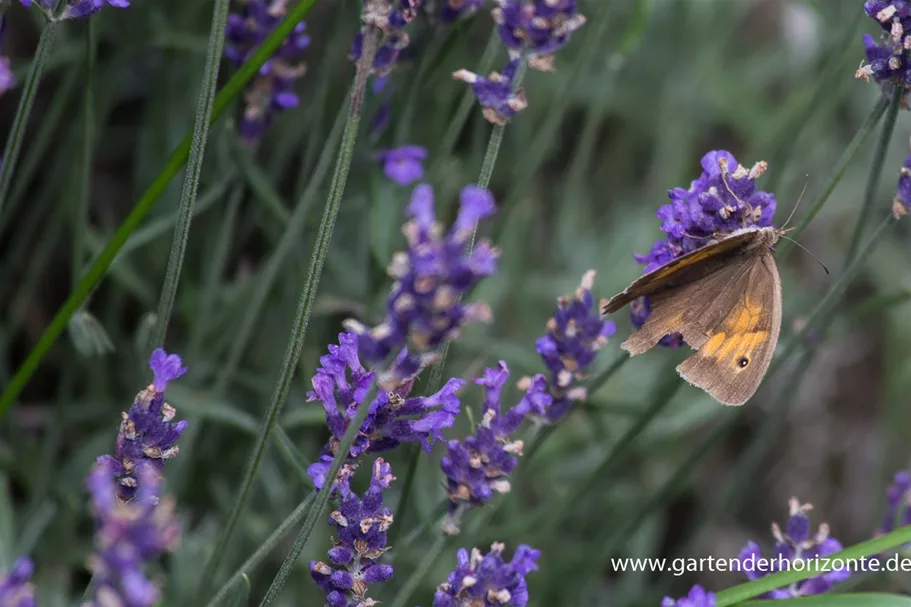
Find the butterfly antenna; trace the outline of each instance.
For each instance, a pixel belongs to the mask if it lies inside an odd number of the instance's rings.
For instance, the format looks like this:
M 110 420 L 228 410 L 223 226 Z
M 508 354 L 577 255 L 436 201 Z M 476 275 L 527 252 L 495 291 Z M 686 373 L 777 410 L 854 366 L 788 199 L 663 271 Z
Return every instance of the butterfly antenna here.
M 804 251 L 823 268 L 826 274 L 830 274 L 830 272 L 826 265 L 818 258 L 808 249 L 795 240 L 785 235 L 779 236 L 791 242 L 798 247 Z
M 806 175 L 806 179 L 801 192 L 785 223 L 782 225 L 781 229 L 784 230 L 790 222 L 794 216 L 799 205 L 806 191 L 808 183 L 808 175 Z

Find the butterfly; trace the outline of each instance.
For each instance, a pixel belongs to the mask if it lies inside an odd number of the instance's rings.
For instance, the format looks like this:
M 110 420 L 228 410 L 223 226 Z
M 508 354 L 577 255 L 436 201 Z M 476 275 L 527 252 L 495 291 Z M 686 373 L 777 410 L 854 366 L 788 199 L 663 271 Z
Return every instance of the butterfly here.
M 602 314 L 613 313 L 639 297 L 649 296 L 651 312 L 642 326 L 621 345 L 632 356 L 647 352 L 666 335 L 679 332 L 686 343 L 697 351 L 676 367 L 677 371 L 687 382 L 700 388 L 723 404 L 740 406 L 753 396 L 767 371 L 778 341 L 782 317 L 781 283 L 772 248 L 786 230 L 774 227 L 747 227 L 735 231 L 671 261 L 633 281 L 627 289 L 611 298 L 602 308 Z

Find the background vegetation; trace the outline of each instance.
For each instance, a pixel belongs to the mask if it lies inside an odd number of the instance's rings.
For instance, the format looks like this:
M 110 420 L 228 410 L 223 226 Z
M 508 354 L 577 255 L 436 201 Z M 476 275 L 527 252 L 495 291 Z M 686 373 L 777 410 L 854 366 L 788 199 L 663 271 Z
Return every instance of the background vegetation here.
M 864 52 L 860 33 L 877 31 L 856 0 L 579 1 L 588 22 L 557 57 L 555 74 L 529 73 L 525 85 L 530 105 L 509 124 L 490 185 L 500 210 L 485 231 L 502 249 L 500 272 L 471 293 L 494 309 L 493 325 L 469 327 L 450 352 L 445 375 L 469 378 L 503 358 L 517 377 L 543 370 L 534 348 L 558 296 L 571 293 L 589 267 L 598 270 L 595 294 L 609 297 L 641 272 L 631 253 L 645 253 L 659 234 L 655 210 L 667 201 L 665 191 L 698 177 L 700 156 L 711 149 L 728 149 L 745 165 L 770 162 L 759 188 L 776 194 L 782 223 L 806 186 L 798 220 L 824 192 L 834 168 L 881 96 L 879 87 L 853 78 Z M 619 334 L 601 353 L 593 374 L 616 370 L 523 462 L 510 494 L 488 511 L 474 512 L 419 586 L 412 603 L 430 605 L 432 590 L 455 565 L 455 547 L 528 543 L 542 550 L 541 570 L 529 578 L 533 605 L 657 605 L 664 593 L 679 597 L 696 581 L 717 590 L 743 581 L 734 573 L 665 574 L 613 572 L 610 556 L 735 556 L 750 538 L 770 546 L 769 521 L 785 522 L 790 495 L 811 503 L 845 546 L 871 537 L 882 518 L 888 481 L 908 461 L 908 392 L 911 388 L 908 235 L 906 220 L 883 232 L 837 306 L 825 312 L 827 327 L 802 340 L 743 410 L 726 409 L 678 379 L 673 370 L 685 351 L 657 350 L 626 363 L 618 345 L 631 329 L 625 315 L 618 315 Z M 228 514 L 280 366 L 329 183 L 317 161 L 336 150 L 332 130 L 355 70 L 346 56 L 358 24 L 359 1 L 322 1 L 308 14 L 308 73 L 299 81 L 300 106 L 279 116 L 259 146 L 245 146 L 235 134 L 238 105 L 212 127 L 167 347 L 183 356 L 190 372 L 168 390 L 168 400 L 191 422 L 166 476 L 185 528 L 182 547 L 165 562 L 168 604 L 189 604 L 203 563 Z M 106 10 L 93 17 L 98 55 L 93 70 L 85 69 L 86 21 L 59 27 L 0 223 L 0 385 L 6 385 L 83 272 L 193 125 L 206 54 L 211 2 L 137 0 L 129 10 Z M 92 530 L 83 480 L 95 456 L 111 451 L 121 413 L 149 380 L 145 363 L 183 181 L 175 178 L 41 365 L 4 421 L 0 453 L 0 562 L 30 553 L 39 565 L 35 578 L 43 606 L 69 605 L 85 588 Z M 390 282 L 384 271 L 394 251 L 405 247 L 400 231 L 410 190 L 386 179 L 377 155 L 384 148 L 416 143 L 429 149 L 426 177 L 435 187 L 442 217 L 452 217 L 458 189 L 476 180 L 491 129 L 477 107 L 449 150 L 446 133 L 467 87 L 450 76 L 458 68 L 477 70 L 493 27 L 486 11 L 451 28 L 420 16 L 409 49 L 394 73 L 389 129 L 370 129 L 384 97 L 368 91 L 360 136 L 299 366 L 280 424 L 297 450 L 270 447 L 224 567 L 234 570 L 309 492 L 299 468 L 315 458 L 327 436 L 322 409 L 304 401 L 317 362 L 349 316 L 379 321 Z M 799 241 L 832 269 L 830 276 L 799 249 L 780 257 L 785 309 L 783 341 L 810 315 L 840 274 L 860 213 L 869 213 L 865 239 L 889 211 L 911 124 L 901 111 L 869 210 L 861 207 L 879 131 L 869 137 Z M 410 534 L 419 523 L 433 525 L 443 498 L 438 449 L 419 458 L 408 510 L 394 545 L 396 575 L 375 598 L 388 601 L 425 555 L 432 536 Z M 44 18 L 17 5 L 11 7 L 4 51 L 22 82 Z M 322 596 L 307 572 L 309 560 L 324 558 L 331 529 L 319 524 L 278 605 L 318 605 Z M 289 548 L 289 537 L 251 575 L 252 597 L 260 598 Z M 83 92 L 89 82 L 95 90 L 94 146 L 85 165 Z M 847 582 L 882 591 L 908 592 L 908 580 L 879 575 Z M 21 87 L 0 98 L 0 134 L 11 124 Z M 645 416 L 649 422 L 618 458 L 610 458 L 619 440 Z M 411 452 L 400 448 L 388 457 L 401 480 Z M 306 219 L 296 235 L 279 245 L 300 206 Z M 251 302 L 264 288 L 268 296 L 261 314 L 250 318 Z M 77 194 L 87 166 L 92 183 L 86 206 Z M 471 426 L 463 417 L 447 436 L 463 436 Z M 464 392 L 466 405 L 480 406 L 480 390 Z M 223 62 L 222 82 L 234 68 Z

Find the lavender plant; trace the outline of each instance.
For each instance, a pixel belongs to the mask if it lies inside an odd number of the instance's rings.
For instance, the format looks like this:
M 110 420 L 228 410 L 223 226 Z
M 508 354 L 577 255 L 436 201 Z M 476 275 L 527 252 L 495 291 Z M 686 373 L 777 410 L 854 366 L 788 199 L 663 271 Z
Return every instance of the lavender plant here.
M 434 596 L 433 607 L 466 607 L 483 606 L 524 607 L 530 602 L 526 578 L 529 573 L 538 570 L 537 560 L 541 552 L 526 545 L 518 545 L 511 561 L 505 561 L 502 555 L 506 546 L 501 543 L 493 543 L 488 553 L 484 554 L 477 548 L 473 548 L 470 553 L 463 548 L 457 552 L 458 566 L 448 577 L 447 581 L 439 585 Z
M 29 557 L 21 557 L 15 561 L 8 571 L 0 579 L 0 605 L 12 607 L 37 607 L 34 585 L 30 581 L 34 571 L 34 563 Z
M 660 607 L 716 607 L 716 602 L 715 595 L 705 590 L 702 586 L 696 585 L 689 591 L 688 595 L 679 599 L 675 600 L 670 597 L 665 597 L 662 601 Z
M 383 492 L 395 478 L 392 474 L 390 465 L 379 457 L 373 465 L 369 488 L 361 499 L 351 490 L 350 481 L 357 468 L 345 465 L 340 474 L 334 490 L 337 495 L 338 508 L 331 513 L 328 521 L 338 534 L 334 541 L 334 547 L 327 552 L 332 565 L 319 561 L 310 562 L 310 572 L 315 582 L 326 594 L 326 606 L 331 607 L 357 607 L 377 604 L 366 595 L 370 585 L 386 581 L 394 575 L 392 566 L 377 562 L 388 548 L 386 544 L 386 532 L 394 521 L 390 509 L 383 505 Z
M 744 547 L 739 556 L 741 568 L 750 580 L 755 580 L 775 571 L 785 570 L 796 567 L 792 563 L 827 557 L 842 550 L 842 544 L 837 540 L 829 536 L 829 525 L 822 523 L 815 534 L 812 533 L 808 512 L 813 508 L 810 504 L 801 504 L 795 497 L 789 500 L 789 517 L 784 530 L 773 522 L 772 533 L 775 540 L 774 554 L 776 558 L 769 560 L 770 566 L 768 570 L 757 566 L 758 559 L 763 558 L 759 544 L 751 541 Z M 776 589 L 764 594 L 761 598 L 779 599 L 818 595 L 827 592 L 836 583 L 847 579 L 852 574 L 849 570 L 843 569 L 820 574 L 793 584 L 785 588 Z M 791 563 L 790 567 L 783 569 L 780 560 Z
M 15 563 L 0 583 L 0 604 L 76 603 L 87 568 L 94 578 L 85 599 L 91 605 L 322 603 L 347 607 L 428 605 L 450 537 L 424 535 L 442 518 L 472 546 L 503 537 L 522 544 L 508 563 L 498 543 L 487 553 L 461 550 L 456 569 L 434 595 L 433 605 L 586 604 L 585 591 L 612 603 L 658 604 L 665 591 L 650 583 L 619 586 L 606 559 L 632 544 L 657 554 L 674 539 L 662 524 L 636 535 L 654 519 L 700 534 L 685 504 L 703 512 L 707 498 L 691 476 L 730 477 L 729 458 L 706 457 L 719 442 L 732 451 L 782 422 L 804 449 L 825 449 L 810 435 L 818 425 L 790 426 L 789 405 L 707 417 L 669 394 L 650 357 L 628 374 L 599 377 L 604 401 L 573 411 L 615 327 L 596 317 L 592 273 L 553 309 L 554 286 L 565 274 L 598 264 L 601 284 L 618 284 L 616 252 L 645 237 L 632 215 L 652 206 L 647 188 L 671 183 L 704 144 L 771 155 L 780 174 L 776 195 L 791 196 L 790 174 L 810 174 L 809 241 L 824 235 L 825 252 L 838 251 L 854 223 L 859 244 L 829 289 L 803 277 L 800 264 L 782 265 L 787 310 L 818 298 L 825 309 L 847 288 L 847 304 L 880 306 L 874 331 L 834 304 L 818 316 L 862 331 L 872 355 L 887 350 L 890 364 L 857 384 L 903 385 L 905 318 L 885 308 L 903 300 L 904 265 L 864 273 L 863 289 L 852 286 L 878 242 L 893 243 L 881 228 L 864 244 L 863 218 L 884 195 L 873 176 L 893 160 L 887 98 L 862 119 L 871 89 L 841 87 L 826 74 L 846 74 L 841 59 L 867 51 L 859 76 L 878 81 L 896 106 L 905 94 L 908 8 L 903 1 L 843 4 L 884 34 L 845 47 L 838 7 L 802 6 L 766 23 L 738 4 L 700 13 L 686 2 L 659 10 L 649 3 L 611 4 L 590 30 L 581 14 L 605 11 L 606 4 L 581 0 L 497 0 L 489 17 L 481 0 L 364 0 L 358 24 L 350 2 L 239 0 L 225 28 L 227 2 L 173 6 L 123 0 L 0 1 L 6 31 L 0 61 L 0 123 L 10 127 L 0 182 L 0 414 L 8 414 L 0 443 L 0 530 L 18 552 L 35 556 Z M 736 227 L 771 225 L 776 198 L 756 185 L 765 165 L 742 168 L 727 151 L 705 156 L 702 176 L 658 212 L 666 237 L 641 259 L 647 270 Z M 120 381 L 133 381 L 132 350 L 164 342 L 190 341 L 194 382 L 172 386 L 167 395 L 195 423 L 179 422 L 164 393 L 185 370 L 182 359 L 160 350 L 150 360 L 154 378 L 123 416 L 112 455 L 100 456 L 86 483 L 96 519 L 93 544 L 78 480 L 98 453 Z M 731 606 L 753 597 L 812 595 L 835 581 L 831 574 L 776 571 L 711 594 L 699 586 L 661 607 Z M 417 186 L 408 208 L 407 249 L 393 259 L 391 293 L 378 266 L 400 205 L 364 183 L 378 163 L 392 182 Z M 904 475 L 888 493 L 889 513 L 877 538 L 847 549 L 846 555 L 873 555 L 910 544 Z M 806 507 L 800 505 L 776 538 L 775 554 L 806 560 L 841 548 L 806 524 Z M 54 344 L 68 321 L 89 308 L 117 354 L 85 359 L 67 343 Z M 174 224 L 180 264 L 168 264 L 168 296 L 153 340 L 140 334 L 165 268 L 163 239 Z M 235 129 L 257 149 L 239 171 L 216 121 L 238 101 L 244 106 Z M 524 420 L 547 423 L 551 441 L 516 475 Z M 852 160 L 882 116 L 888 116 L 870 166 L 858 171 Z M 888 226 L 908 210 L 911 159 L 903 165 Z M 312 581 L 293 575 L 300 554 L 320 554 L 320 530 L 333 535 L 328 555 L 310 564 Z M 553 70 L 557 51 L 562 73 L 527 83 L 535 103 L 530 108 L 523 93 L 524 68 Z M 174 502 L 162 496 L 162 473 L 172 474 L 186 528 L 179 534 Z M 901 411 L 901 398 L 871 390 L 871 411 Z M 488 66 L 478 50 L 478 33 L 492 27 L 496 37 Z M 175 208 L 170 181 L 180 174 L 192 203 Z M 470 321 L 497 322 L 448 348 Z M 223 56 L 234 65 L 216 98 L 215 73 Z M 794 356 L 786 321 L 777 366 Z M 881 430 L 894 448 L 901 450 L 901 423 Z M 826 367 L 853 382 L 858 372 L 832 360 Z M 592 477 L 593 499 L 567 500 Z M 159 572 L 153 562 L 176 547 L 180 534 L 184 544 Z M 270 130 L 279 111 L 301 106 L 279 129 Z M 378 107 L 366 147 L 360 121 Z M 455 73 L 472 89 L 445 82 L 451 69 L 478 65 Z M 469 522 L 458 525 L 464 511 L 494 504 Z M 493 127 L 470 115 L 475 96 Z M 842 408 L 818 403 L 817 415 L 838 417 Z M 866 179 L 868 191 L 855 209 L 855 182 Z M 454 207 L 441 203 L 474 176 Z M 209 16 L 215 36 L 206 44 L 199 34 Z M 73 204 L 72 184 L 78 183 L 87 205 Z M 546 559 L 536 577 L 538 553 L 526 544 L 545 548 Z M 729 524 L 741 520 L 741 510 L 722 509 Z M 523 395 L 510 399 L 509 370 Z M 490 231 L 502 251 L 475 235 Z M 653 399 L 641 391 L 652 382 L 661 386 Z M 611 477 L 600 479 L 601 462 L 611 462 Z M 406 482 L 391 486 L 393 466 Z M 274 560 L 285 558 L 271 586 Z M 125 205 L 146 186 L 133 211 Z M 311 70 L 302 83 L 304 50 Z M 310 208 L 325 190 L 325 208 Z
M 549 423 L 557 421 L 565 415 L 575 401 L 585 400 L 587 396 L 586 388 L 578 384 L 586 377 L 585 372 L 595 360 L 598 351 L 606 345 L 608 340 L 617 330 L 614 321 L 604 320 L 599 313 L 600 305 L 596 307 L 592 291 L 595 275 L 594 269 L 584 273 L 580 286 L 573 297 L 562 297 L 557 300 L 557 310 L 547 323 L 548 333 L 536 340 L 535 347 L 550 372 L 548 390 L 552 398 L 552 404 L 544 410 Z
M 295 27 L 292 33 L 262 67 L 247 86 L 244 95 L 245 108 L 238 125 L 239 134 L 248 141 L 254 141 L 262 136 L 278 112 L 298 106 L 300 99 L 294 89 L 295 83 L 306 72 L 306 67 L 301 61 L 302 53 L 310 46 L 310 37 L 306 32 L 306 23 L 300 22 Z M 237 0 L 237 11 L 229 15 L 225 34 L 226 38 L 225 55 L 235 66 L 240 66 L 248 60 L 288 12 L 288 0 Z
M 899 527 L 911 524 L 911 474 L 903 470 L 896 473 L 893 481 L 886 491 L 887 509 L 882 524 L 877 532 L 877 536 L 888 533 Z
M 523 442 L 511 437 L 530 414 L 545 416 L 553 400 L 547 390 L 547 383 L 542 374 L 525 381 L 526 394 L 515 406 L 505 410 L 501 401 L 501 392 L 509 377 L 509 371 L 505 362 L 501 360 L 498 367 L 486 369 L 482 377 L 475 380 L 476 384 L 485 387 L 485 396 L 480 421 L 473 434 L 461 440 L 450 440 L 447 444 L 447 453 L 441 461 L 441 468 L 445 476 L 450 504 L 449 515 L 444 527 L 447 533 L 457 533 L 459 520 L 465 508 L 483 505 L 489 501 L 495 493 L 507 493 L 510 489 L 509 476 L 517 464 L 517 455 L 521 455 Z

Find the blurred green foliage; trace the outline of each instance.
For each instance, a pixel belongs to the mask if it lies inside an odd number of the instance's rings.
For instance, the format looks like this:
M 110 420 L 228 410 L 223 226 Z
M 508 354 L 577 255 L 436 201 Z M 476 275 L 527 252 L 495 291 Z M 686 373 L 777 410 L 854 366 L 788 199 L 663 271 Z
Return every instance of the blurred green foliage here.
M 557 56 L 556 73 L 529 73 L 525 84 L 530 106 L 509 124 L 490 186 L 501 208 L 487 233 L 502 250 L 500 271 L 471 295 L 492 305 L 494 324 L 470 327 L 450 351 L 445 374 L 469 378 L 503 358 L 517 377 L 543 370 L 534 348 L 558 296 L 572 292 L 585 269 L 597 269 L 596 293 L 608 297 L 641 272 L 630 253 L 647 251 L 660 232 L 653 212 L 666 201 L 665 191 L 698 177 L 703 152 L 727 148 L 745 165 L 770 162 L 759 187 L 776 193 L 781 223 L 806 187 L 805 201 L 817 197 L 838 158 L 876 103 L 880 90 L 852 77 L 863 54 L 860 32 L 876 30 L 855 0 L 592 0 L 580 2 L 590 21 Z M 659 350 L 624 364 L 523 463 L 510 493 L 488 512 L 473 512 L 420 587 L 413 603 L 428 605 L 433 587 L 454 567 L 456 547 L 528 543 L 542 550 L 541 571 L 530 576 L 533 605 L 657 605 L 662 593 L 682 594 L 697 581 L 717 590 L 743 581 L 735 574 L 662 575 L 611 571 L 608 556 L 735 556 L 749 538 L 769 544 L 768 522 L 785 520 L 789 495 L 811 502 L 845 545 L 871 537 L 882 511 L 884 485 L 908 461 L 909 315 L 908 233 L 903 221 L 887 233 L 848 290 L 823 339 L 804 343 L 781 372 L 769 377 L 745 414 L 635 529 L 629 525 L 716 423 L 734 413 L 680 382 L 672 368 L 686 352 Z M 359 2 L 320 2 L 311 10 L 307 76 L 300 82 L 301 106 L 280 116 L 260 145 L 246 148 L 236 137 L 232 120 L 223 119 L 212 128 L 167 348 L 183 355 L 190 372 L 169 391 L 169 400 L 191 423 L 166 477 L 184 520 L 184 545 L 165 564 L 168 605 L 190 604 L 202 564 L 229 510 L 280 365 L 299 291 L 303 284 L 328 182 L 316 163 L 336 150 L 331 133 L 354 71 L 346 56 L 358 22 Z M 74 202 L 80 177 L 85 23 L 61 26 L 0 225 L 0 385 L 6 384 L 90 259 L 73 255 L 79 241 L 96 254 L 193 124 L 212 2 L 136 1 L 134 8 L 97 15 L 98 63 L 91 77 L 96 91 L 96 134 L 89 210 L 81 217 Z M 33 554 L 42 606 L 71 605 L 86 583 L 92 531 L 82 481 L 96 455 L 112 451 L 120 413 L 148 380 L 145 359 L 181 190 L 176 179 L 39 369 L 7 419 L 0 444 L 0 567 L 19 554 Z M 429 148 L 428 175 L 444 217 L 452 217 L 457 191 L 476 179 L 490 130 L 477 107 L 449 150 L 444 141 L 466 87 L 449 76 L 459 68 L 476 70 L 493 26 L 487 13 L 449 28 L 422 16 L 414 25 L 410 52 L 393 74 L 391 128 L 377 134 L 368 124 L 382 101 L 369 92 L 360 137 L 297 376 L 280 423 L 293 446 L 270 447 L 222 574 L 237 568 L 310 491 L 299 475 L 326 439 L 322 410 L 304 397 L 319 357 L 350 316 L 374 323 L 381 317 L 390 282 L 384 269 L 403 242 L 400 231 L 410 190 L 388 182 L 376 158 L 379 150 L 409 143 Z M 800 241 L 838 274 L 854 227 L 870 166 L 874 135 L 853 162 Z M 438 449 L 420 457 L 408 512 L 392 553 L 397 575 L 375 597 L 387 601 L 422 559 L 433 534 L 412 535 L 419 522 L 434 527 L 442 490 Z M 833 281 L 805 254 L 794 250 L 782 264 L 786 336 L 809 314 Z M 328 549 L 329 526 L 319 526 L 279 604 L 318 604 L 322 600 L 306 569 Z M 903 111 L 889 148 L 870 226 L 889 212 L 899 164 L 908 151 L 909 122 Z M 12 6 L 7 44 L 17 74 L 24 77 L 40 26 L 35 13 Z M 282 543 L 236 592 L 260 598 L 290 545 Z M 606 462 L 619 438 L 656 402 L 662 409 L 619 461 Z M 621 314 L 619 337 L 601 353 L 596 374 L 624 355 L 617 346 L 631 328 Z M 880 577 L 860 582 L 879 591 L 908 591 L 907 582 Z M 11 121 L 17 94 L 0 98 L 0 134 Z M 405 475 L 408 448 L 389 455 L 399 479 Z M 606 555 L 604 541 L 627 529 L 631 535 Z M 737 461 L 749 446 L 757 450 L 746 476 Z M 467 387 L 463 402 L 477 408 L 482 391 Z M 266 296 L 261 314 L 249 317 L 257 292 Z M 703 515 L 720 494 L 725 497 L 709 518 Z M 449 437 L 470 431 L 462 418 Z M 237 368 L 224 369 L 235 350 Z

